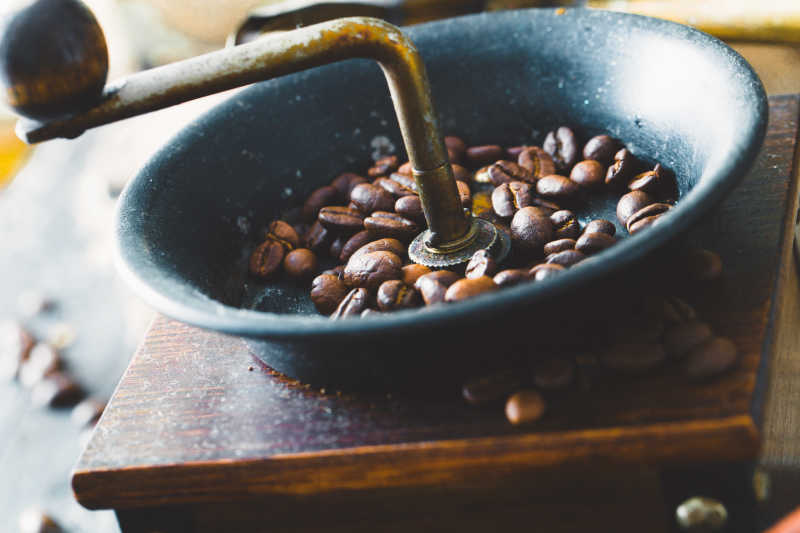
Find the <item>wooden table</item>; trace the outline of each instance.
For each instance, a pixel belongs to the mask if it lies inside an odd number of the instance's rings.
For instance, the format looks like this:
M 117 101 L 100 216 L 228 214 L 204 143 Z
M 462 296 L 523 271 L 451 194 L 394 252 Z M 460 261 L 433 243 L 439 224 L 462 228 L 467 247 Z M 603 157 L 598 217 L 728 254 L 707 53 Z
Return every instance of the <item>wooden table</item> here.
M 791 245 L 797 202 L 797 137 L 800 96 L 772 97 L 769 135 L 754 169 L 714 216 L 691 234 L 690 241 L 718 250 L 727 265 L 722 281 L 695 296 L 694 303 L 718 332 L 734 339 L 742 353 L 737 369 L 709 383 L 691 384 L 671 368 L 643 380 L 605 380 L 549 397 L 551 409 L 541 424 L 521 429 L 510 427 L 499 408 L 477 409 L 466 406 L 457 395 L 447 399 L 347 395 L 314 390 L 272 372 L 251 355 L 239 339 L 202 331 L 161 317 L 155 321 L 128 368 L 72 477 L 76 499 L 88 508 L 115 508 L 123 531 L 296 531 L 324 529 L 336 531 L 403 531 L 414 528 L 484 531 L 535 524 L 540 531 L 583 531 L 604 523 L 618 531 L 669 531 L 675 504 L 697 493 L 722 499 L 731 514 L 728 531 L 753 531 L 762 506 L 785 515 L 793 502 L 775 498 L 759 503 L 750 486 L 761 443 L 760 472 L 772 470 L 777 488 L 798 473 L 784 464 L 800 457 L 800 424 L 788 424 L 795 416 L 800 360 L 792 324 L 798 316 L 798 286 Z

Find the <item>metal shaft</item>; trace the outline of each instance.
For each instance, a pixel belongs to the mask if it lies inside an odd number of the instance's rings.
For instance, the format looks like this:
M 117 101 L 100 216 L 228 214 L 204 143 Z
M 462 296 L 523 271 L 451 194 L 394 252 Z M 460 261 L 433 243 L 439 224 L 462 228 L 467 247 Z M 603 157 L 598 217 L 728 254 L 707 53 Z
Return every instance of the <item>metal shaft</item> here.
M 107 87 L 100 102 L 86 111 L 47 122 L 21 120 L 16 130 L 23 140 L 34 143 L 58 137 L 72 138 L 91 128 L 163 108 L 236 87 L 351 58 L 375 59 L 381 66 L 387 81 L 408 155 L 413 167 L 428 225 L 436 243 L 448 243 L 467 234 L 469 224 L 460 204 L 458 193 L 434 112 L 425 67 L 413 43 L 396 27 L 379 19 L 354 17 L 325 22 L 134 74 Z

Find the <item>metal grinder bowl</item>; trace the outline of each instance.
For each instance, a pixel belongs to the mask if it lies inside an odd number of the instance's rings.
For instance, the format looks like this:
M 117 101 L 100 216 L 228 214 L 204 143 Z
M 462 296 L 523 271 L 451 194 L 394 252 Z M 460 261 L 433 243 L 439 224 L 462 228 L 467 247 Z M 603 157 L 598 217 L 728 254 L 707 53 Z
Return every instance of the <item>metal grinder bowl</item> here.
M 265 224 L 340 173 L 365 169 L 376 144 L 389 142 L 401 151 L 402 144 L 383 76 L 372 61 L 353 60 L 260 83 L 231 97 L 173 138 L 130 183 L 120 199 L 116 221 L 118 264 L 127 282 L 158 311 L 189 324 L 243 337 L 254 353 L 270 367 L 310 384 L 347 389 L 439 388 L 492 365 L 500 358 L 541 351 L 557 333 L 580 339 L 589 315 L 608 315 L 622 293 L 648 284 L 648 263 L 669 261 L 668 248 L 725 197 L 749 169 L 762 143 L 767 123 L 767 101 L 761 82 L 746 61 L 718 39 L 684 26 L 641 16 L 582 9 L 536 9 L 465 16 L 406 29 L 425 60 L 442 132 L 461 136 L 469 143 L 539 144 L 548 130 L 569 124 L 583 140 L 602 131 L 622 141 L 635 155 L 662 163 L 676 174 L 681 200 L 660 224 L 621 242 L 550 281 L 508 288 L 455 305 L 441 305 L 366 318 L 332 321 L 314 312 L 306 287 L 286 282 L 260 284 L 247 276 L 247 254 L 257 242 Z M 613 220 L 617 196 L 600 194 L 580 211 L 583 220 L 600 217 Z

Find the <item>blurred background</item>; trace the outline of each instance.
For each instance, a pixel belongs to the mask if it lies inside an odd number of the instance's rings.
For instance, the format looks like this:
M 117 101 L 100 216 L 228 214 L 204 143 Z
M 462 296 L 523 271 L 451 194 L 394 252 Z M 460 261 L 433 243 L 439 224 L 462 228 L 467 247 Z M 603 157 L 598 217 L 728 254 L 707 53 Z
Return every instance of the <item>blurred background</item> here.
M 13 323 L 20 324 L 39 342 L 55 349 L 64 372 L 101 405 L 111 395 L 153 314 L 131 294 L 115 275 L 110 227 L 116 200 L 126 182 L 168 138 L 202 112 L 226 97 L 224 93 L 86 133 L 76 141 L 54 141 L 32 149 L 19 142 L 13 132 L 15 120 L 7 111 L 0 110 L 0 317 L 11 340 L 0 337 L 0 367 L 15 345 Z M 267 31 L 279 31 L 328 18 L 358 14 L 382 15 L 401 25 L 478 11 L 542 5 L 584 5 L 650 14 L 691 24 L 724 38 L 750 61 L 763 79 L 769 95 L 800 92 L 800 4 L 796 1 L 607 1 L 548 3 L 519 0 L 376 0 L 371 3 L 328 1 L 324 7 L 313 7 L 311 2 L 270 2 L 258 0 L 87 0 L 106 33 L 111 59 L 110 78 L 221 48 L 235 36 L 241 41 L 252 39 Z M 71 405 L 54 410 L 37 396 L 34 377 L 25 385 L 14 379 L 0 380 L 0 471 L 4 474 L 0 489 L 0 531 L 15 531 L 49 514 L 65 531 L 118 532 L 113 513 L 86 511 L 73 501 L 68 475 L 92 426 L 91 416 L 72 413 Z M 21 2 L 5 2 L 0 13 L 8 12 Z

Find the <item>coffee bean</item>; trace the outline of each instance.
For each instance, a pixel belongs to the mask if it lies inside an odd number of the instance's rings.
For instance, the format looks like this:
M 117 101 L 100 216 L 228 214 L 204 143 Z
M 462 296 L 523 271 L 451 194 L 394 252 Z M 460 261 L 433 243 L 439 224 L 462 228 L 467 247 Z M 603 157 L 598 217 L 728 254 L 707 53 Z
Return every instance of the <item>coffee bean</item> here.
M 413 168 L 411 163 L 412 162 L 408 161 L 398 167 L 397 173 L 402 174 L 409 176 L 412 176 L 413 172 Z
M 249 262 L 249 271 L 251 275 L 263 279 L 268 279 L 272 277 L 279 271 L 285 255 L 285 248 L 277 241 L 271 239 L 262 243 L 252 252 Z
M 605 170 L 602 164 L 596 160 L 588 159 L 576 164 L 570 173 L 570 180 L 585 188 L 590 189 L 596 188 L 604 183 L 604 178 Z
M 329 255 L 334 258 L 338 258 L 340 255 L 344 245 L 348 238 L 345 236 L 339 235 L 331 244 L 329 250 Z
M 565 250 L 546 257 L 546 262 L 552 264 L 557 264 L 566 268 L 572 266 L 586 258 L 585 254 L 576 250 Z
M 572 359 L 563 357 L 553 357 L 536 362 L 533 371 L 533 382 L 537 387 L 547 390 L 554 390 L 561 389 L 569 385 L 573 381 L 575 373 L 575 364 Z
M 321 274 L 312 281 L 310 297 L 315 307 L 321 314 L 326 315 L 333 313 L 349 291 L 349 290 L 338 275 L 328 274 Z
M 583 234 L 594 233 L 604 233 L 608 235 L 613 237 L 615 235 L 616 229 L 615 225 L 611 222 L 607 220 L 603 219 L 597 219 L 588 223 L 584 229 Z
M 106 402 L 95 398 L 87 398 L 75 406 L 72 410 L 70 416 L 70 421 L 77 427 L 81 428 L 94 426 L 101 416 L 106 406 Z
M 634 156 L 625 148 L 623 148 L 614 155 L 614 161 L 607 169 L 605 180 L 606 185 L 612 188 L 619 189 L 626 187 L 633 174 L 636 163 Z
M 664 343 L 667 354 L 673 358 L 679 358 L 684 356 L 689 353 L 692 349 L 706 342 L 712 338 L 713 334 L 710 327 L 705 323 L 697 321 L 691 321 L 673 325 L 664 333 Z
M 417 195 L 412 196 L 405 196 L 398 199 L 395 203 L 394 210 L 401 215 L 420 224 L 425 222 L 424 214 L 420 197 Z
M 304 235 L 303 241 L 306 247 L 318 253 L 322 252 L 327 247 L 329 242 L 331 241 L 332 235 L 319 221 L 315 221 Z
M 684 368 L 684 372 L 690 379 L 699 380 L 710 378 L 720 374 L 732 367 L 736 361 L 738 353 L 736 346 L 730 339 L 722 337 L 715 337 L 689 351 Z
M 15 321 L 10 320 L 0 323 L 0 379 L 10 380 L 17 377 L 20 365 L 24 363 L 28 358 L 35 341 L 23 326 Z
M 494 212 L 501 217 L 510 217 L 519 209 L 530 205 L 532 198 L 532 189 L 531 185 L 523 182 L 515 181 L 509 183 L 505 183 L 495 188 L 492 193 L 491 199 Z
M 393 212 L 381 211 L 376 211 L 364 220 L 364 225 L 369 232 L 375 237 L 385 237 L 394 238 L 404 242 L 410 242 L 420 231 L 420 227 L 413 221 Z
M 357 250 L 370 242 L 374 241 L 374 238 L 368 230 L 363 230 L 354 234 L 345 241 L 339 254 L 338 259 L 345 264 Z
M 590 159 L 598 161 L 602 163 L 608 163 L 617 151 L 617 142 L 608 135 L 597 135 L 589 140 L 585 145 L 583 151 L 583 155 L 584 159 Z
M 358 210 L 365 214 L 369 214 L 375 211 L 388 211 L 393 209 L 395 198 L 386 190 L 378 186 L 371 184 L 360 184 L 354 188 L 349 199 L 357 206 Z
M 402 260 L 395 254 L 386 250 L 353 255 L 345 267 L 343 280 L 348 287 L 364 287 L 371 291 L 376 290 L 384 281 L 402 278 Z
M 671 205 L 663 203 L 653 203 L 637 211 L 628 217 L 626 224 L 628 233 L 632 235 L 655 222 L 656 219 L 671 209 Z
M 677 186 L 674 179 L 660 164 L 656 164 L 653 170 L 647 171 L 639 174 L 635 176 L 628 186 L 630 190 L 640 190 L 649 194 L 654 197 L 663 198 L 668 198 L 673 197 Z
M 472 179 L 473 182 L 482 184 L 491 183 L 491 179 L 488 172 L 489 166 L 484 167 L 480 168 L 473 174 Z
M 48 406 L 51 407 L 59 407 L 72 406 L 81 400 L 84 396 L 84 392 L 81 386 L 74 381 L 71 377 L 62 372 L 55 372 L 48 375 L 42 380 L 36 383 L 31 392 L 31 401 L 33 405 L 40 407 Z
M 631 224 L 628 230 L 629 235 L 633 235 L 650 226 L 656 223 L 661 219 L 661 215 L 655 215 L 653 216 L 647 217 L 637 221 L 635 224 Z
M 337 197 L 337 201 L 341 202 L 345 202 L 349 201 L 352 189 L 359 184 L 363 183 L 367 183 L 367 180 L 363 177 L 353 173 L 345 172 L 333 180 L 330 185 L 336 189 L 338 193 Z
M 336 320 L 350 317 L 359 316 L 368 306 L 369 293 L 367 289 L 363 288 L 355 288 L 346 294 L 330 318 Z
M 371 241 L 357 249 L 351 256 L 350 260 L 355 256 L 378 251 L 386 251 L 391 252 L 400 257 L 404 257 L 406 253 L 406 246 L 397 239 L 389 238 L 384 238 Z
M 553 225 L 554 231 L 553 235 L 554 239 L 577 239 L 581 232 L 580 225 L 578 220 L 574 213 L 568 210 L 558 210 L 550 215 L 550 219 Z
M 570 202 L 576 200 L 580 194 L 580 189 L 578 184 L 563 176 L 555 174 L 541 177 L 536 184 L 536 190 L 538 194 L 548 199 L 559 201 Z
M 538 179 L 544 176 L 551 175 L 556 173 L 556 165 L 549 153 L 538 147 L 534 146 L 523 149 L 517 158 L 517 163 L 530 173 L 531 179 L 526 181 L 533 183 Z
M 417 193 L 419 192 L 419 190 L 415 180 L 412 175 L 400 173 L 392 173 L 389 178 L 405 188 Z
M 492 162 L 501 159 L 504 154 L 504 150 L 499 145 L 482 145 L 467 148 L 465 152 L 465 160 L 471 167 L 479 167 L 483 165 L 487 165 Z
M 616 239 L 606 233 L 599 232 L 591 233 L 584 232 L 582 236 L 577 241 L 575 245 L 575 249 L 582 253 L 589 255 L 597 253 L 602 251 L 616 243 Z
M 460 201 L 462 207 L 467 209 L 471 207 L 472 202 L 472 198 L 470 189 L 468 184 L 462 181 L 457 180 L 456 183 Z
M 299 248 L 288 253 L 285 257 L 283 263 L 284 271 L 291 277 L 299 280 L 311 278 L 318 271 L 318 263 L 316 255 L 311 250 L 303 248 Z
M 311 223 L 316 219 L 321 208 L 335 203 L 340 192 L 335 188 L 331 186 L 324 186 L 317 189 L 310 194 L 306 200 L 303 207 L 303 218 L 306 222 Z
M 276 220 L 269 225 L 267 232 L 266 239 L 271 239 L 277 241 L 282 244 L 287 252 L 299 247 L 300 243 L 300 238 L 298 234 L 292 226 L 285 222 L 280 220 Z
M 467 403 L 474 406 L 481 406 L 499 402 L 505 400 L 510 394 L 519 389 L 522 384 L 518 374 L 511 371 L 501 371 L 467 381 L 462 388 L 462 396 Z
M 498 288 L 489 276 L 482 276 L 477 278 L 461 279 L 452 284 L 447 290 L 445 294 L 444 301 L 449 303 L 462 301 L 486 293 L 493 291 Z
M 516 212 L 513 217 L 510 228 L 513 243 L 521 250 L 528 253 L 537 254 L 542 254 L 542 249 L 544 244 L 553 240 L 553 225 L 545 211 L 535 207 L 523 207 Z
M 506 147 L 506 154 L 510 160 L 517 160 L 522 151 L 530 147 L 522 145 L 520 146 Z
M 402 185 L 396 181 L 389 178 L 382 177 L 377 179 L 373 183 L 373 185 L 380 187 L 392 195 L 393 198 L 398 198 L 411 195 L 417 195 L 416 192 Z
M 467 149 L 467 145 L 461 138 L 454 136 L 445 136 L 443 140 L 450 156 L 450 163 L 458 163 L 462 160 Z
M 381 284 L 378 290 L 377 297 L 377 304 L 379 309 L 385 312 L 416 307 L 422 303 L 419 292 L 412 286 L 406 284 L 400 280 L 389 280 Z
M 390 174 L 398 168 L 398 158 L 394 155 L 379 158 L 372 167 L 367 172 L 369 177 L 374 178 Z
M 531 198 L 531 206 L 539 208 L 547 212 L 548 216 L 562 209 L 559 205 L 553 202 L 536 197 Z
M 535 390 L 528 389 L 518 391 L 507 400 L 505 408 L 505 413 L 508 420 L 511 424 L 516 425 L 532 423 L 540 419 L 544 414 L 546 409 L 546 405 L 544 400 L 540 393 Z
M 533 267 L 529 270 L 529 276 L 533 281 L 540 282 L 555 276 L 565 271 L 565 267 L 556 263 L 546 263 L 544 264 L 540 264 Z
M 414 286 L 421 294 L 426 305 L 430 305 L 444 301 L 445 294 L 449 286 L 461 279 L 456 273 L 445 270 L 439 270 L 420 276 L 415 283 Z
M 354 233 L 363 229 L 364 225 L 363 220 L 364 216 L 359 210 L 347 207 L 337 206 L 326 206 L 319 210 L 318 220 L 325 228 L 336 232 L 347 233 Z M 354 191 L 359 187 L 370 184 L 361 184 Z
M 662 363 L 666 357 L 666 353 L 663 346 L 659 343 L 653 342 L 623 342 L 612 346 L 601 353 L 600 359 L 606 367 L 622 373 L 633 374 L 643 373 L 653 369 Z
M 30 388 L 47 376 L 57 371 L 62 366 L 61 359 L 55 349 L 50 345 L 43 343 L 37 343 L 32 348 L 27 359 L 19 368 L 19 381 L 25 386 Z
M 520 284 L 520 283 L 530 281 L 531 278 L 528 269 L 506 269 L 496 274 L 492 279 L 499 288 L 509 287 Z
M 565 250 L 571 250 L 575 249 L 576 240 L 572 239 L 566 238 L 552 241 L 544 245 L 544 249 L 543 249 L 545 256 L 551 255 Z
M 486 276 L 492 277 L 497 270 L 497 263 L 488 250 L 482 249 L 475 252 L 465 268 L 465 277 L 471 279 Z
M 412 263 L 403 267 L 402 270 L 402 281 L 407 285 L 414 286 L 417 280 L 422 276 L 431 272 L 429 267 L 419 264 Z
M 28 508 L 20 515 L 18 525 L 19 529 L 19 533 L 62 533 L 64 531 L 54 519 L 42 510 L 37 508 Z
M 618 202 L 616 210 L 616 214 L 618 219 L 623 226 L 625 226 L 628 218 L 634 213 L 651 204 L 655 203 L 655 199 L 643 191 L 632 191 L 622 196 Z
M 552 131 L 548 133 L 543 143 L 542 147 L 553 159 L 558 169 L 562 171 L 567 171 L 578 161 L 579 155 L 579 150 L 576 136 L 571 129 L 564 127 L 559 127 L 556 131 Z
M 451 167 L 453 172 L 454 178 L 458 181 L 462 181 L 467 183 L 471 180 L 472 174 L 469 170 L 462 166 L 457 164 L 452 164 Z
M 721 275 L 723 266 L 719 255 L 709 250 L 703 249 L 696 249 L 689 252 L 686 257 L 686 262 L 687 270 L 691 279 L 695 281 L 711 281 L 717 278 Z
M 522 181 L 535 184 L 536 180 L 532 173 L 518 164 L 510 161 L 502 160 L 498 160 L 487 168 L 487 172 L 491 183 L 496 186 L 514 181 Z
M 664 318 L 673 323 L 681 323 L 696 320 L 697 318 L 697 314 L 693 307 L 683 300 L 677 297 L 672 296 L 664 299 L 661 307 Z

